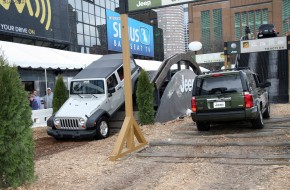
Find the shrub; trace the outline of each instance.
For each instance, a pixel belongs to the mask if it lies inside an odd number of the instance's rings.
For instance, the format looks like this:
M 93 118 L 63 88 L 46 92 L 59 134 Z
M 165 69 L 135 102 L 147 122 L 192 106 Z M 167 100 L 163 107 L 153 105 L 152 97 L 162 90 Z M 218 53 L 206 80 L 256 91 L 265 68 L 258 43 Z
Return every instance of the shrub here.
M 138 113 L 139 118 L 140 122 L 142 125 L 149 124 L 153 124 L 154 122 L 154 116 L 153 97 L 153 93 L 154 89 L 152 84 L 150 83 L 147 72 L 143 70 L 142 70 L 139 77 L 137 85 L 137 93 L 136 91 L 137 99 L 137 104 L 139 112 Z
M 58 75 L 55 88 L 54 90 L 53 103 L 53 113 L 56 113 L 68 98 L 67 88 L 66 87 L 64 83 L 62 75 Z
M 9 66 L 9 65 L 3 54 L 0 54 L 0 106 L 1 110 L 0 115 L 0 188 L 13 187 L 15 188 L 25 183 L 31 182 L 35 178 L 34 163 L 34 143 L 32 129 L 31 130 L 32 122 L 31 116 L 32 114 L 28 99 L 28 94 L 26 93 L 22 84 L 16 67 Z

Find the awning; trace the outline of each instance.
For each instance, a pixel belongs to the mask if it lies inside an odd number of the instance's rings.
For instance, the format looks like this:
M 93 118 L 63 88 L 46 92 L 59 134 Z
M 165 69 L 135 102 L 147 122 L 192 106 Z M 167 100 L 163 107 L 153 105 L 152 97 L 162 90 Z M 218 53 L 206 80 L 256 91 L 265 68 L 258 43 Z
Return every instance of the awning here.
M 55 49 L 51 48 L 43 47 L 28 45 L 4 41 L 0 41 L 0 53 L 3 52 L 5 56 L 9 63 L 9 64 L 17 66 L 24 68 L 47 68 L 58 69 L 56 68 L 65 69 L 78 69 L 86 67 L 94 61 L 102 57 L 101 55 L 91 54 L 87 54 L 74 52 Z

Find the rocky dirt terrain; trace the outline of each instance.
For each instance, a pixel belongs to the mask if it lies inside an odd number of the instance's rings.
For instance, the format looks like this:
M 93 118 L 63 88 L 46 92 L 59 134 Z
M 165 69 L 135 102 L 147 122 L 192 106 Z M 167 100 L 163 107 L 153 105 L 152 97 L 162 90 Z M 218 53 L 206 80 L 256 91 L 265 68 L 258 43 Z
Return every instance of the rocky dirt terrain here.
M 190 117 L 162 124 L 140 126 L 145 137 L 149 144 L 143 149 L 128 155 L 116 161 L 108 161 L 119 133 L 112 135 L 107 139 L 96 141 L 92 140 L 78 141 L 57 141 L 46 134 L 46 127 L 34 128 L 34 138 L 36 143 L 35 164 L 37 179 L 33 184 L 22 186 L 17 189 L 48 189 L 52 190 L 67 189 L 147 189 L 165 190 L 170 189 L 277 189 L 290 189 L 290 104 L 272 104 L 271 109 L 271 118 L 288 118 L 288 121 L 278 122 L 272 120 L 266 121 L 265 128 L 261 130 L 253 130 L 248 125 L 237 123 L 214 126 L 210 132 L 198 132 Z

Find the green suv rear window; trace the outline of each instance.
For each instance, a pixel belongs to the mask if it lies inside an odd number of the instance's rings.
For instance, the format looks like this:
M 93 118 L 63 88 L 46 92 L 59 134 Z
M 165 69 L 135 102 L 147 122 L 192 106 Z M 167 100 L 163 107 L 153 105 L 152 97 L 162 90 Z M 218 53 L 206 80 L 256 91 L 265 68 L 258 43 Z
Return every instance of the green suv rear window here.
M 243 92 L 243 89 L 240 77 L 241 76 L 237 74 L 235 75 L 221 75 L 208 77 L 200 78 L 197 81 L 197 89 L 196 94 L 199 95 L 211 95 L 215 94 L 234 93 L 238 93 Z

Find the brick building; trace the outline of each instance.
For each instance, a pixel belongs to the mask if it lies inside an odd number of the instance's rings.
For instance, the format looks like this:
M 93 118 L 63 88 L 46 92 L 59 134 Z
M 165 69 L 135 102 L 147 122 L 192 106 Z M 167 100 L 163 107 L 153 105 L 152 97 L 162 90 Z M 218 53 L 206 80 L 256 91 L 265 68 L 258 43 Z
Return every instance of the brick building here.
M 245 35 L 245 26 L 249 26 L 252 33 L 256 36 L 258 28 L 261 24 L 272 23 L 276 26 L 277 31 L 279 32 L 279 36 L 284 36 L 289 29 L 290 23 L 290 0 L 206 0 L 202 1 L 196 2 L 189 4 L 189 41 L 200 41 L 203 45 L 202 53 L 207 53 L 223 51 L 223 42 L 226 41 L 238 40 Z

